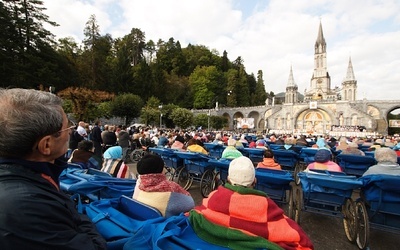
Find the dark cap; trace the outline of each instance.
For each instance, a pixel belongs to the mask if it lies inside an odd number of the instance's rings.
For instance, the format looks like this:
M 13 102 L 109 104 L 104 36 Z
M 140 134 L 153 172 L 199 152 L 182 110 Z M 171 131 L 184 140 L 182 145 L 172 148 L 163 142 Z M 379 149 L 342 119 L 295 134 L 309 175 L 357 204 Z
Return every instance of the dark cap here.
M 160 156 L 159 155 L 151 154 L 147 154 L 146 156 L 145 154 L 137 164 L 137 171 L 140 175 L 158 173 L 162 173 L 162 172 L 164 168 L 164 162 Z
M 176 135 L 175 141 L 180 141 L 178 142 L 184 143 L 185 141 L 185 140 L 182 136 L 178 135 L 177 137 Z
M 319 149 L 316 153 L 314 157 L 315 162 L 323 163 L 325 162 L 329 162 L 327 161 L 331 160 L 331 154 L 330 150 L 324 149 Z

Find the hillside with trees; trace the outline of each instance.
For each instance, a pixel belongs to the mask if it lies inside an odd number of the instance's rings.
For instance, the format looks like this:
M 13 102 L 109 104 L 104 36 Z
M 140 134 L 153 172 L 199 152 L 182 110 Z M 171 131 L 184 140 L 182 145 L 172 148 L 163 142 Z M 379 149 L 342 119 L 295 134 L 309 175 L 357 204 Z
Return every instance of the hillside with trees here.
M 129 33 L 122 37 L 114 38 L 109 34 L 101 34 L 95 15 L 90 16 L 83 29 L 84 41 L 76 41 L 70 37 L 55 39 L 54 35 L 44 28 L 45 23 L 56 26 L 43 12 L 46 8 L 41 0 L 7 1 L 2 0 L 0 4 L 0 27 L 2 31 L 0 35 L 0 87 L 7 88 L 12 87 L 31 88 L 54 92 L 66 99 L 66 109 L 76 115 L 76 119 L 93 120 L 97 117 L 116 116 L 124 118 L 127 124 L 135 117 L 149 117 L 149 122 L 157 122 L 162 111 L 157 107 L 161 105 L 171 110 L 164 110 L 165 114 L 174 114 L 174 109 L 211 109 L 217 101 L 220 107 L 251 106 L 264 105 L 267 97 L 273 93 L 266 94 L 262 70 L 258 71 L 256 76 L 247 73 L 243 59 L 239 57 L 231 61 L 226 50 L 220 55 L 218 51 L 212 50 L 203 45 L 190 44 L 184 47 L 172 37 L 167 41 L 159 39 L 158 41 L 146 40 L 145 32 L 133 27 Z M 165 120 L 170 118 L 164 115 Z M 170 126 L 174 125 L 172 119 Z

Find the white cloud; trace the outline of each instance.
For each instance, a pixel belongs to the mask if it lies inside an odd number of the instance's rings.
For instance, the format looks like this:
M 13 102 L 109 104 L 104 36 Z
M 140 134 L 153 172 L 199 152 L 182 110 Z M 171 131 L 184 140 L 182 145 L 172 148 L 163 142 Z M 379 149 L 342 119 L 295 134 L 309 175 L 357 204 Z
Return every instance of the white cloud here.
M 332 81 L 332 87 L 339 86 L 346 74 L 349 56 L 351 56 L 355 75 L 358 81 L 358 99 L 365 97 L 369 99 L 397 99 L 400 94 L 396 87 L 400 79 L 400 14 L 400 2 L 396 0 L 383 1 L 375 0 L 364 1 L 332 0 L 250 0 L 149 0 L 145 1 L 135 0 L 103 0 L 99 1 L 69 0 L 45 0 L 46 13 L 61 26 L 50 30 L 59 37 L 72 36 L 78 41 L 83 40 L 83 29 L 90 15 L 95 13 L 102 34 L 110 33 L 114 38 L 128 34 L 132 28 L 138 28 L 145 32 L 147 40 L 167 40 L 172 37 L 184 47 L 189 43 L 204 45 L 211 49 L 217 49 L 221 55 L 225 49 L 231 61 L 239 56 L 243 59 L 247 72 L 256 74 L 259 69 L 263 71 L 267 91 L 281 92 L 285 90 L 289 74 L 290 66 L 293 66 L 293 73 L 300 92 L 309 87 L 313 69 L 314 44 L 317 37 L 320 18 L 327 45 L 328 70 Z

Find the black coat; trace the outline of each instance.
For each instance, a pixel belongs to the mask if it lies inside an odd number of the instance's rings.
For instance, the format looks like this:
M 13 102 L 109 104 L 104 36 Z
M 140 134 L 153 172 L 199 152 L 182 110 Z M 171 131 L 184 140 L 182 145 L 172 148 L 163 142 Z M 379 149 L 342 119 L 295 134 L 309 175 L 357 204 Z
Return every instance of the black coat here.
M 38 172 L 38 168 L 32 169 L 28 166 L 12 163 L 1 163 L 0 168 L 0 215 L 0 248 L 4 250 L 9 249 L 83 249 L 87 250 L 92 249 L 106 249 L 105 241 L 87 217 L 78 213 L 76 209 L 73 201 L 58 189 L 58 180 L 42 173 Z M 58 166 L 52 165 L 47 170 Z

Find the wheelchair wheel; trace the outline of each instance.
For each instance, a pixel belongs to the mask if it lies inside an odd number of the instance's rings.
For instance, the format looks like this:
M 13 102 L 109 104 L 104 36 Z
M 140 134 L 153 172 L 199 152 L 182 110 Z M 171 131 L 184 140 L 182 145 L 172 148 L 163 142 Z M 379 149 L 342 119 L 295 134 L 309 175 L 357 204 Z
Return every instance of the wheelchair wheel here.
M 210 192 L 214 190 L 215 186 L 214 178 L 214 174 L 213 170 L 209 169 L 207 169 L 202 175 L 200 182 L 200 189 L 201 193 L 204 198 L 207 198 Z
M 356 207 L 357 225 L 357 233 L 356 242 L 359 249 L 365 249 L 368 247 L 369 239 L 369 223 L 368 214 L 365 206 L 363 202 L 359 201 L 357 201 L 355 207 Z
M 223 186 L 225 183 L 222 179 L 221 181 L 220 172 L 216 172 L 218 173 L 215 173 L 213 181 L 214 183 L 214 189 L 212 190 L 216 190 L 219 186 Z
M 133 151 L 129 154 L 129 156 L 131 161 L 133 162 L 137 162 L 141 159 L 142 155 L 142 152 L 144 151 L 137 149 Z
M 350 199 L 346 199 L 345 203 L 342 207 L 343 219 L 343 223 L 346 236 L 349 241 L 353 243 L 356 239 L 357 235 L 357 222 L 358 224 L 356 213 L 355 203 Z
M 299 224 L 300 224 L 300 214 L 302 206 L 303 199 L 302 196 L 303 196 L 301 188 L 297 187 L 293 193 L 294 194 L 293 201 L 293 216 L 292 214 L 293 220 Z
M 165 166 L 165 170 L 166 169 L 165 173 L 167 180 L 174 181 L 175 178 L 177 173 L 176 174 L 176 169 L 172 167 L 169 167 Z
M 187 190 L 191 187 L 193 180 L 192 175 L 191 177 L 188 171 L 185 167 L 181 167 L 178 173 L 177 178 L 177 183 L 186 190 Z
M 293 173 L 294 176 L 295 184 L 298 185 L 300 184 L 300 178 L 298 177 L 298 173 L 304 171 L 305 168 L 303 163 L 297 162 L 299 163 L 296 163 L 294 171 L 294 175 Z
M 293 194 L 293 189 L 292 187 L 289 191 L 288 198 L 287 196 L 288 202 L 287 200 L 288 208 L 288 217 L 292 219 L 294 219 L 294 204 L 293 197 L 294 199 Z

